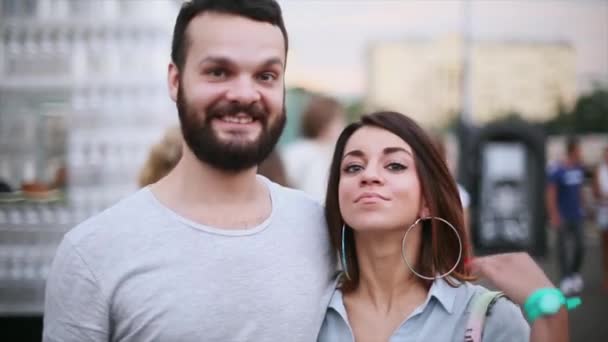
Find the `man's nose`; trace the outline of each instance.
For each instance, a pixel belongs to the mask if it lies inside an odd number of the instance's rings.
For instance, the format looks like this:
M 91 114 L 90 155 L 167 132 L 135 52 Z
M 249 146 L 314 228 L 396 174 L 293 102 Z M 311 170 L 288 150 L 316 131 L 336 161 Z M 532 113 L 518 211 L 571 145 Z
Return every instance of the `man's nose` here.
M 257 87 L 254 80 L 247 76 L 243 76 L 235 79 L 229 86 L 226 96 L 227 100 L 233 102 L 237 102 L 243 105 L 250 105 L 260 100 L 261 96 Z

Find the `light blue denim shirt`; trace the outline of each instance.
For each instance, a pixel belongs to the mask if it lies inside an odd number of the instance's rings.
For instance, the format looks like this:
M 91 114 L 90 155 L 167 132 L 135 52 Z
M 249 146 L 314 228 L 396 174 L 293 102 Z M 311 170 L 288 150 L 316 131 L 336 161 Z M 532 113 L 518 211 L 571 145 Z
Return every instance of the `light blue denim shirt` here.
M 424 303 L 414 310 L 401 324 L 391 337 L 389 342 L 412 342 L 416 341 L 449 342 L 464 342 L 465 330 L 470 313 L 469 303 L 473 296 L 487 290 L 483 287 L 466 282 L 455 288 L 450 286 L 445 280 L 439 279 L 433 283 Z M 506 298 L 501 298 L 492 306 L 486 318 L 482 338 L 483 342 L 510 342 L 529 341 L 530 328 L 518 306 Z M 354 341 L 341 291 L 336 290 L 331 300 L 317 342 L 349 342 Z

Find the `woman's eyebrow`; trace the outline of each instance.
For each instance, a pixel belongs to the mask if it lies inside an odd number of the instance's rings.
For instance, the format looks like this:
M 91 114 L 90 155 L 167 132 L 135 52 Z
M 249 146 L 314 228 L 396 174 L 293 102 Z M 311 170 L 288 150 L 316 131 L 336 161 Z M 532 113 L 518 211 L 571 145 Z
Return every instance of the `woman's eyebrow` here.
M 359 157 L 364 157 L 365 154 L 360 150 L 353 150 L 344 154 L 343 158 L 342 159 L 343 161 L 346 157 L 350 156 Z

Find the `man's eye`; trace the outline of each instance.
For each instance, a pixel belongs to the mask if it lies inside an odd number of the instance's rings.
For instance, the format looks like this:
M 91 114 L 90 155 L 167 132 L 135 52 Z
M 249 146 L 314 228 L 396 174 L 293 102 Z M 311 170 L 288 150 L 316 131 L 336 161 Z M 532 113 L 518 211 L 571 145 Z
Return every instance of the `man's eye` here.
M 221 68 L 215 68 L 208 71 L 207 70 L 207 75 L 211 76 L 213 78 L 225 78 L 227 75 L 228 74 L 226 70 Z
M 277 76 L 273 73 L 269 72 L 265 72 L 261 74 L 260 73 L 259 79 L 264 82 L 269 82 L 273 81 L 277 79 Z

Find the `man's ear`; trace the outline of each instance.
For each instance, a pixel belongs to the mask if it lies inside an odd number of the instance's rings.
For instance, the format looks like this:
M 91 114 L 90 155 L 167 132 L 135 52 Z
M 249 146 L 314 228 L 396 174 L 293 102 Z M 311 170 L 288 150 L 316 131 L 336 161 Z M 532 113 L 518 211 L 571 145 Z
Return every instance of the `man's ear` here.
M 178 97 L 179 85 L 180 80 L 178 67 L 173 63 L 168 64 L 168 73 L 167 78 L 169 93 L 170 96 L 173 101 L 176 102 Z

